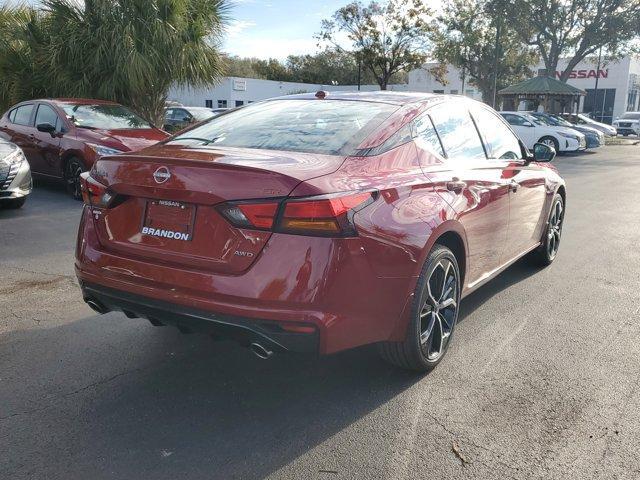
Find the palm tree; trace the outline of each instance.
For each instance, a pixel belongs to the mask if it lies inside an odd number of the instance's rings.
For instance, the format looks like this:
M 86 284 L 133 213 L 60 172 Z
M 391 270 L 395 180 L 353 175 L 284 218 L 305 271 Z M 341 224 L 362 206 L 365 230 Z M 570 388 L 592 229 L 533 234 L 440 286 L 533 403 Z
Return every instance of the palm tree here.
M 35 33 L 24 34 L 30 41 L 28 50 L 36 72 L 36 78 L 44 81 L 47 95 L 93 97 L 114 100 L 129 106 L 153 123 L 161 124 L 168 91 L 172 84 L 196 86 L 211 84 L 222 75 L 223 62 L 218 47 L 227 18 L 228 6 L 227 0 L 88 0 L 81 2 L 74 0 L 45 0 L 41 11 L 29 16 L 37 19 Z

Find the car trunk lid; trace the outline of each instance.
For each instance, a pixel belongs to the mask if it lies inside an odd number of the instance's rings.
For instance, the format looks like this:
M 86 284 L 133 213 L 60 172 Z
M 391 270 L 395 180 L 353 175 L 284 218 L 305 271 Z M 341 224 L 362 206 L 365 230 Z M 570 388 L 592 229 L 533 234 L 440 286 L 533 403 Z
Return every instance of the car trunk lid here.
M 194 147 L 165 145 L 150 147 L 138 153 L 101 158 L 91 174 L 116 196 L 108 209 L 94 209 L 94 219 L 102 247 L 124 255 L 138 257 L 183 267 L 233 274 L 246 270 L 254 262 L 271 235 L 268 231 L 242 229 L 231 226 L 218 212 L 215 206 L 228 201 L 286 197 L 300 182 L 335 171 L 342 163 L 344 157 L 250 149 Z

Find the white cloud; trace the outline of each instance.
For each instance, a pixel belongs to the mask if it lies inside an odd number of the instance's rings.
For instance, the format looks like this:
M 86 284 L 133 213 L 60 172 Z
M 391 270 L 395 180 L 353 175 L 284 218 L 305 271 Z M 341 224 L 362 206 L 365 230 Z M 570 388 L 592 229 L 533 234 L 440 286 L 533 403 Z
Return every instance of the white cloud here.
M 244 20 L 235 20 L 230 22 L 226 29 L 226 36 L 230 39 L 235 38 L 239 36 L 241 32 L 256 25 L 256 23 L 252 21 Z

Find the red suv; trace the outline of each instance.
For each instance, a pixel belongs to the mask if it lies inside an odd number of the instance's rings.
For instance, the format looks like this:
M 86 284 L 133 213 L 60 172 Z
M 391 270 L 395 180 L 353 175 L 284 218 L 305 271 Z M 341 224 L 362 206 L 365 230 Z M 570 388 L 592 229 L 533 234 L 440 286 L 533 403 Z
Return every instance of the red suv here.
M 69 193 L 81 199 L 79 177 L 80 173 L 91 168 L 96 160 L 103 155 L 109 155 L 136 150 L 153 144 L 168 137 L 167 133 L 156 128 L 122 105 L 108 101 L 84 99 L 53 99 L 26 101 L 14 106 L 0 118 L 0 135 L 21 147 L 28 161 L 33 174 L 65 180 Z
M 154 325 L 175 325 L 183 331 L 205 331 L 239 340 L 263 358 L 285 351 L 329 353 L 377 342 L 384 357 L 401 366 L 422 371 L 435 367 L 447 350 L 456 324 L 460 300 L 525 255 L 545 266 L 556 257 L 562 230 L 566 192 L 563 180 L 548 163 L 555 155 L 553 148 L 538 143 L 531 155 L 500 116 L 484 105 L 464 98 L 428 94 L 320 92 L 265 101 L 223 114 L 142 151 L 102 158 L 82 177 L 85 206 L 79 230 L 75 265 L 85 301 L 99 313 L 118 309 L 130 317 L 144 317 Z

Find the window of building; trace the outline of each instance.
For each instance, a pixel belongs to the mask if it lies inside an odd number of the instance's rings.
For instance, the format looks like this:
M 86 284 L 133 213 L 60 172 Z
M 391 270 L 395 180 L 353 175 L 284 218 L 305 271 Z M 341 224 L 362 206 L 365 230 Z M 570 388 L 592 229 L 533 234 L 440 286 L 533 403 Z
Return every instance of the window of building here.
M 456 96 L 459 92 L 459 90 L 457 89 L 451 89 L 450 92 L 450 94 L 456 94 Z
M 217 100 L 218 108 L 227 108 L 227 100 Z
M 24 105 L 17 108 L 15 110 L 14 116 L 12 121 L 16 124 L 21 125 L 27 126 L 31 125 L 30 122 L 31 116 L 33 109 L 33 104 L 27 104 L 29 105 Z
M 433 90 L 433 93 L 439 94 L 443 94 L 446 92 L 443 89 L 441 90 Z
M 205 100 L 205 107 L 209 108 L 213 108 L 213 100 Z
M 432 108 L 429 112 L 436 130 L 442 143 L 447 157 L 455 159 L 481 159 L 486 157 L 483 145 L 467 108 L 462 102 L 447 102 Z
M 471 89 L 467 89 L 466 91 L 466 95 L 471 97 L 475 95 L 475 90 Z
M 587 93 L 584 101 L 583 108 L 583 113 L 590 113 L 590 115 L 594 120 L 610 124 L 613 120 L 613 111 L 616 92 L 616 88 L 610 88 L 606 89 L 600 88 L 596 91 L 595 89 L 585 89 Z
M 235 101 L 235 106 L 238 107 L 242 106 L 244 105 L 244 101 L 238 100 Z

